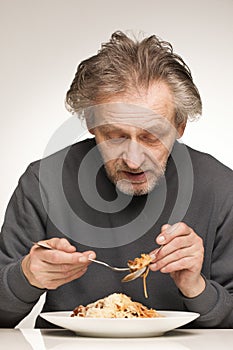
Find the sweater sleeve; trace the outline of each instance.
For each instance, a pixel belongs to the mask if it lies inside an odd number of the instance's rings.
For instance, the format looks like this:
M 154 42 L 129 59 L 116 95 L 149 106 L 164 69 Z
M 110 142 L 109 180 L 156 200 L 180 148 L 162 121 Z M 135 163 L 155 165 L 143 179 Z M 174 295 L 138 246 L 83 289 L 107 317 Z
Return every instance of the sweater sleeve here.
M 217 228 L 211 259 L 210 279 L 206 279 L 206 288 L 200 295 L 194 298 L 187 298 L 183 297 L 184 303 L 188 310 L 200 313 L 201 316 L 194 322 L 196 326 L 204 328 L 233 328 L 233 200 L 230 195 L 227 197 L 218 214 L 218 220 L 219 224 Z
M 41 198 L 38 177 L 31 164 L 20 179 L 17 187 L 12 196 L 7 208 L 5 217 L 0 236 L 0 327 L 15 327 L 31 310 L 45 291 L 41 289 L 31 286 L 24 275 L 21 267 L 21 263 L 24 256 L 28 254 L 33 241 L 37 241 L 45 238 L 46 210 L 45 212 Z

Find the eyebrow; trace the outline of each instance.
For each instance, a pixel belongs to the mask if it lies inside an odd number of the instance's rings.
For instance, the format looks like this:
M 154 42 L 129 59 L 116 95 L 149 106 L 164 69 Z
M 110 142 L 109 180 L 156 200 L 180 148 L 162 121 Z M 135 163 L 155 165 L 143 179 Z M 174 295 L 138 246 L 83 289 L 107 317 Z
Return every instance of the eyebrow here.
M 117 126 L 113 126 L 110 124 L 105 124 L 100 126 L 102 130 L 103 129 L 105 131 L 110 131 L 108 132 L 113 131 L 124 131 L 123 129 Z
M 150 134 L 153 135 L 163 135 L 166 131 L 167 128 L 164 129 L 162 124 L 158 125 L 154 125 L 151 127 L 149 127 L 144 129 L 141 127 L 137 127 L 140 129 L 145 133 L 145 132 Z M 115 132 L 121 132 L 127 134 L 129 131 L 122 128 L 118 126 L 114 126 L 110 124 L 104 124 L 106 125 L 102 125 L 101 128 L 104 132 L 108 133 Z

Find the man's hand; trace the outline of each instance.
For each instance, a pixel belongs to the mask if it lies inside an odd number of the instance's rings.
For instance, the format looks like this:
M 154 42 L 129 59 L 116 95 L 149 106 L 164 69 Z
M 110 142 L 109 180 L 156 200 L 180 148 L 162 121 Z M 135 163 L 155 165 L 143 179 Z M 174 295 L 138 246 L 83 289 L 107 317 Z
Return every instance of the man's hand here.
M 156 239 L 157 243 L 163 246 L 156 256 L 156 250 L 150 253 L 153 259 L 150 269 L 153 271 L 159 270 L 163 273 L 169 273 L 180 290 L 185 297 L 194 297 L 202 293 L 205 288 L 205 281 L 201 275 L 201 271 L 204 257 L 204 249 L 202 239 L 188 226 L 185 223 L 181 222 L 171 226 L 167 225 L 162 226 L 161 232 Z
M 52 250 L 45 249 L 35 245 L 31 248 L 30 253 L 26 255 L 22 262 L 22 269 L 24 274 L 31 285 L 43 289 L 55 289 L 62 285 L 80 277 L 85 273 L 90 262 L 87 258 L 95 258 L 95 253 L 92 251 L 86 251 L 82 253 L 76 252 L 76 248 L 69 243 L 65 238 L 60 239 L 58 238 L 54 238 L 45 241 L 54 249 Z

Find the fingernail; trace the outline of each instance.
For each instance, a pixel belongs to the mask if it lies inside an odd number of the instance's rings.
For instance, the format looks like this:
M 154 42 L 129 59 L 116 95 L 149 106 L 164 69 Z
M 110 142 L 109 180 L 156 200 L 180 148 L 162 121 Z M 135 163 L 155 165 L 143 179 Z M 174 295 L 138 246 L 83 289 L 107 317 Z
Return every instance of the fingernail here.
M 165 237 L 163 236 L 159 236 L 157 240 L 158 243 L 163 243 L 165 241 Z
M 93 259 L 95 258 L 95 254 L 91 253 L 88 255 L 88 258 Z
M 79 262 L 87 262 L 87 257 L 86 256 L 82 256 L 79 258 Z
M 154 260 L 156 257 L 156 253 L 151 253 L 153 254 L 150 254 L 151 259 Z

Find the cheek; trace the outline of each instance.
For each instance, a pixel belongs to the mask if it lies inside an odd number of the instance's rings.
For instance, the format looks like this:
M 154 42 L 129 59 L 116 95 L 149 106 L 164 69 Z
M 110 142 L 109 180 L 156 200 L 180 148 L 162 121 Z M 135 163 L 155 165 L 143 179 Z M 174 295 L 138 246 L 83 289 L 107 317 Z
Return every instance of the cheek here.
M 162 161 L 167 160 L 168 157 L 171 151 L 174 144 L 174 140 L 171 136 L 170 138 L 168 138 L 162 143 L 161 143 L 160 147 L 158 151 L 159 151 L 159 159 L 164 160 Z
M 106 142 L 101 144 L 100 143 L 99 148 L 100 152 L 104 160 L 104 162 L 112 162 L 116 161 L 116 159 L 122 158 L 122 151 L 120 147 L 110 147 Z
M 167 160 L 168 157 L 170 153 L 170 150 L 164 147 L 162 151 L 161 152 L 161 160 Z
M 108 174 L 111 174 L 111 176 L 115 176 L 116 173 L 118 168 L 120 167 L 119 162 L 120 161 L 115 160 L 111 160 L 107 162 L 105 162 L 105 168 Z
M 160 147 L 155 150 L 153 150 L 147 154 L 147 158 L 151 160 L 150 161 L 156 165 L 160 164 L 160 165 L 167 161 L 169 155 L 169 151 L 166 147 L 161 145 Z

